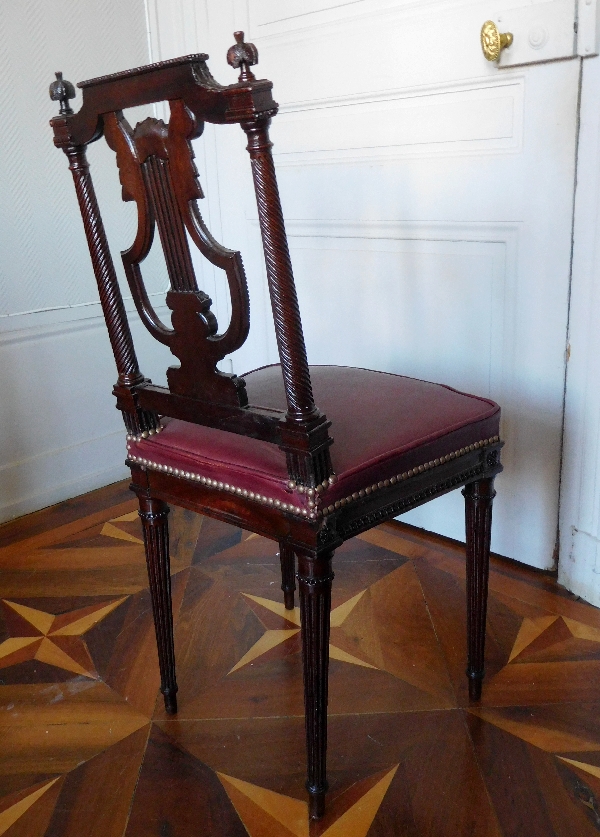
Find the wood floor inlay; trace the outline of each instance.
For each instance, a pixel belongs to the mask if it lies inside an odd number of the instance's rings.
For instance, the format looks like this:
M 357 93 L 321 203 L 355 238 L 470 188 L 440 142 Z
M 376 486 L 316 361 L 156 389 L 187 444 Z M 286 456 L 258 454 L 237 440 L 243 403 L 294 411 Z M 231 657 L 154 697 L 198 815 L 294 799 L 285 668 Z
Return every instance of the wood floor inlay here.
M 552 578 L 498 558 L 491 562 L 485 685 L 480 705 L 469 705 L 465 672 L 464 551 L 460 546 L 397 524 L 379 527 L 346 543 L 336 554 L 331 616 L 328 810 L 322 821 L 309 824 L 307 817 L 299 608 L 284 610 L 276 543 L 175 508 L 170 517 L 179 709 L 176 719 L 165 714 L 158 696 L 159 677 L 141 529 L 135 502 L 121 483 L 0 527 L 0 834 L 9 837 L 419 837 L 589 837 L 600 834 L 600 612 L 560 589 Z

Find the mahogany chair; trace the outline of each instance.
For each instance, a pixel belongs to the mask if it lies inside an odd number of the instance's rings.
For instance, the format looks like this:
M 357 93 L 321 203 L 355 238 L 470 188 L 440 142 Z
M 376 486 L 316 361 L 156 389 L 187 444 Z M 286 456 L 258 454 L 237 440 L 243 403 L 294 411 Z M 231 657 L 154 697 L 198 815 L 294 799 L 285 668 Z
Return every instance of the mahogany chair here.
M 177 710 L 169 563 L 168 502 L 264 535 L 279 543 L 285 607 L 294 607 L 295 577 L 299 583 L 303 658 L 310 817 L 319 819 L 325 807 L 329 621 L 334 550 L 347 539 L 462 485 L 466 502 L 468 675 L 471 700 L 480 698 L 483 672 L 493 479 L 500 471 L 499 408 L 495 403 L 441 385 L 363 369 L 308 365 L 268 132 L 270 121 L 277 111 L 270 80 L 256 80 L 249 67 L 258 61 L 256 48 L 236 32 L 236 44 L 228 51 L 228 63 L 240 69 L 239 82 L 223 87 L 211 77 L 204 54 L 196 54 L 82 82 L 83 104 L 77 114 L 68 106 L 76 91 L 59 73 L 49 92 L 60 104 L 60 114 L 51 120 L 56 146 L 67 153 L 118 372 L 114 393 L 127 428 L 127 459 L 142 518 L 165 707 L 172 714 Z M 202 195 L 189 141 L 200 136 L 205 123 L 239 123 L 247 135 L 280 362 L 238 377 L 217 370 L 216 363 L 243 344 L 249 331 L 249 299 L 241 255 L 218 244 L 205 226 L 196 202 Z M 134 244 L 121 254 L 127 279 L 142 322 L 181 362 L 167 371 L 168 389 L 154 385 L 141 374 L 86 159 L 86 145 L 104 135 L 116 155 L 124 199 L 137 203 L 138 226 Z M 220 335 L 209 297 L 198 288 L 189 249 L 190 239 L 208 260 L 226 272 L 233 312 L 227 330 Z M 150 249 L 157 226 L 171 284 L 165 300 L 172 313 L 172 327 L 161 323 L 145 291 L 140 265 Z M 170 106 L 170 122 L 149 118 L 131 129 L 122 109 L 167 100 Z

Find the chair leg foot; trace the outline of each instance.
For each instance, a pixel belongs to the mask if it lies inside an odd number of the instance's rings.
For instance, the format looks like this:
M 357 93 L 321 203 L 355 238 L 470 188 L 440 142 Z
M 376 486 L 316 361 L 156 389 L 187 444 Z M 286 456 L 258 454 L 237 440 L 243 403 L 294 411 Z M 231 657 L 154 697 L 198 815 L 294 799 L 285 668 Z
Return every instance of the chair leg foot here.
M 481 699 L 483 678 L 484 678 L 484 672 L 472 672 L 467 669 L 467 674 L 469 686 L 469 700 L 472 702 L 477 702 Z
M 140 517 L 142 521 L 151 598 L 161 678 L 161 691 L 164 697 L 165 709 L 169 715 L 177 712 L 175 662 L 171 590 L 168 521 L 169 508 L 166 503 L 144 495 L 139 495 Z
M 312 820 L 318 820 L 322 818 L 325 812 L 325 804 L 326 790 L 312 791 L 309 788 L 309 818 Z
M 284 593 L 284 605 L 287 610 L 293 610 L 295 605 L 294 598 L 294 593 L 296 589 L 295 576 L 295 555 L 293 550 L 286 544 L 282 542 L 279 545 L 280 549 L 279 553 L 281 566 L 282 583 L 281 588 Z
M 466 521 L 466 582 L 467 604 L 467 638 L 468 654 L 467 675 L 469 683 L 469 696 L 471 701 L 478 701 L 481 697 L 484 663 L 489 567 L 492 513 L 492 505 L 495 494 L 493 486 L 494 478 L 486 478 L 467 485 L 464 489 Z
M 309 794 L 309 813 L 311 819 L 318 819 L 323 816 L 325 808 L 325 796 L 327 789 L 326 770 L 328 682 L 331 593 L 333 574 L 331 567 L 333 551 L 298 554 L 298 574 L 300 599 L 306 740 L 307 752 L 307 787 Z
M 176 684 L 174 688 L 166 688 L 162 690 L 164 701 L 165 709 L 168 714 L 172 715 L 177 713 L 177 688 Z

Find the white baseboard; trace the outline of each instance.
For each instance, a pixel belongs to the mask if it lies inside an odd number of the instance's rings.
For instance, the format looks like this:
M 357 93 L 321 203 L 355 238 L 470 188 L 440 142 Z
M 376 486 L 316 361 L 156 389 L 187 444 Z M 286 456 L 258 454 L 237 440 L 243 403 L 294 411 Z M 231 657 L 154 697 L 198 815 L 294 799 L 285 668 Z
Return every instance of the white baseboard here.
M 126 478 L 129 472 L 124 464 L 125 454 L 125 429 L 118 432 L 53 451 L 13 463 L 0 469 L 0 523 Z
M 573 528 L 571 547 L 568 554 L 561 554 L 558 579 L 559 583 L 578 596 L 597 607 L 600 607 L 600 539 L 586 532 Z

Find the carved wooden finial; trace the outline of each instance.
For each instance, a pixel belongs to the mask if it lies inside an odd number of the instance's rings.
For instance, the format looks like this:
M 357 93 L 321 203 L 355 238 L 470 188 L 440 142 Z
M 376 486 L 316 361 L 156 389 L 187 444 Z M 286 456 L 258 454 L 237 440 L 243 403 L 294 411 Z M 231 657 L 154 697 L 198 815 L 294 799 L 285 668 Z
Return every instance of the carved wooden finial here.
M 258 50 L 254 44 L 244 42 L 244 31 L 237 31 L 233 34 L 237 42 L 228 50 L 227 57 L 228 62 L 234 69 L 240 68 L 239 82 L 255 81 L 255 76 L 248 67 L 258 64 Z
M 60 108 L 59 113 L 62 115 L 69 115 L 73 113 L 72 109 L 69 105 L 69 100 L 75 98 L 75 89 L 72 83 L 63 79 L 63 72 L 55 72 L 56 80 L 52 82 L 49 88 L 49 92 L 51 100 L 60 102 Z

